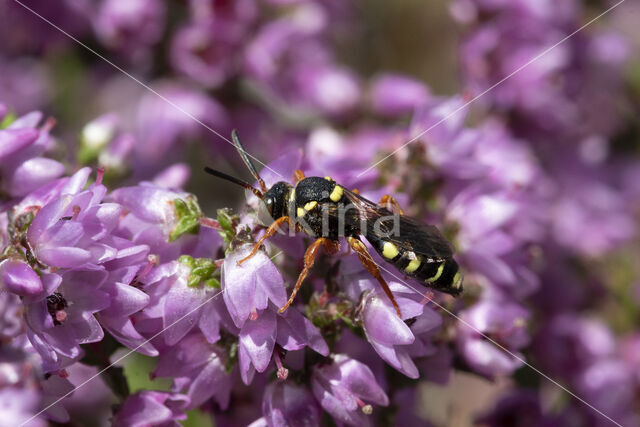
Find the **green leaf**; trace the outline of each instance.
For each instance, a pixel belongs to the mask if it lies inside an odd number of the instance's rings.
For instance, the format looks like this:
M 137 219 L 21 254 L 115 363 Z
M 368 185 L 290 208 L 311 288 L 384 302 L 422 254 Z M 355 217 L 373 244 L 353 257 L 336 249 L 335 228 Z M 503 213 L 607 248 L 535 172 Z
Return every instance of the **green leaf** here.
M 158 378 L 152 379 L 150 374 L 154 371 L 157 364 L 157 358 L 150 357 L 139 353 L 132 353 L 123 360 L 123 371 L 129 388 L 131 393 L 135 393 L 142 390 L 154 390 L 169 391 L 172 382 L 171 378 Z
M 169 236 L 169 240 L 170 242 L 174 241 L 184 234 L 198 234 L 200 227 L 200 218 L 203 216 L 195 197 L 193 196 L 189 196 L 184 200 L 177 198 L 173 200 L 175 212 L 178 219 L 177 224 Z
M 217 219 L 222 229 L 219 233 L 227 245 L 231 243 L 235 236 L 235 228 L 233 224 L 237 216 L 234 215 L 231 210 L 224 208 L 226 209 L 217 209 Z
M 216 278 L 214 277 L 205 281 L 205 284 L 209 287 L 217 289 L 220 289 L 221 287 L 220 281 Z
M 211 413 L 206 413 L 198 409 L 194 409 L 187 412 L 187 419 L 180 423 L 185 427 L 212 427 L 215 425 L 212 419 Z
M 3 118 L 0 122 L 0 130 L 8 128 L 17 118 L 17 116 L 13 111 L 9 111 Z

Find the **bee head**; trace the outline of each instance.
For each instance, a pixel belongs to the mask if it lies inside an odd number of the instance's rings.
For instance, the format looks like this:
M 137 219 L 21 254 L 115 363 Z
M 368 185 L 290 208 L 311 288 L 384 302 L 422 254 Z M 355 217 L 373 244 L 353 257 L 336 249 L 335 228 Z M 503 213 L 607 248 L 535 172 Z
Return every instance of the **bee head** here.
M 280 181 L 273 185 L 263 196 L 261 201 L 258 213 L 258 217 L 261 223 L 265 225 L 269 225 L 275 220 L 284 216 L 287 215 L 289 197 L 293 188 L 289 183 Z

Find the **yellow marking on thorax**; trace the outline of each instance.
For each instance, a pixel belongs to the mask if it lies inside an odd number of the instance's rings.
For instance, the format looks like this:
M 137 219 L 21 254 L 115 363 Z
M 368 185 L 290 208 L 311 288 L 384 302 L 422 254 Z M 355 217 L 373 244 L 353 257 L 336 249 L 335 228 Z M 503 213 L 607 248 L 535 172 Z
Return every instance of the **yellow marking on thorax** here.
M 325 176 L 324 179 L 330 181 L 335 181 L 329 176 Z
M 318 205 L 318 201 L 310 201 L 305 204 L 304 207 L 298 207 L 296 212 L 298 217 L 303 217 L 307 213 L 313 209 Z
M 399 253 L 398 249 L 397 248 L 393 243 L 389 242 L 385 242 L 383 246 L 383 249 L 382 254 L 384 258 L 389 259 L 394 259 Z
M 444 269 L 445 263 L 445 261 L 443 261 L 438 268 L 436 274 L 432 277 L 425 280 L 428 283 L 432 283 L 438 280 L 442 274 Z
M 407 266 L 405 267 L 404 271 L 408 273 L 412 273 L 416 271 L 421 264 L 421 261 L 418 259 L 413 259 L 415 260 L 411 260 Z
M 342 187 L 336 184 L 332 192 L 329 197 L 333 202 L 337 202 L 341 199 L 343 195 L 343 191 Z

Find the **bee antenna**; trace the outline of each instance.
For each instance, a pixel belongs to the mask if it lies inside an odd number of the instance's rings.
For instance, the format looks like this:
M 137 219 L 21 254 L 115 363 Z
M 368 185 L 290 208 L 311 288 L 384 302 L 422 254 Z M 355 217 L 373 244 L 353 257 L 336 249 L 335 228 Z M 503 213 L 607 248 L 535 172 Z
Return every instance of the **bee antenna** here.
M 212 175 L 226 180 L 232 182 L 253 192 L 258 198 L 263 199 L 263 193 L 248 183 L 239 179 L 219 171 L 213 169 L 209 167 L 205 167 L 204 171 Z
M 250 171 L 253 176 L 258 182 L 263 192 L 267 192 L 267 188 L 265 183 L 258 173 L 254 165 L 251 161 L 246 151 L 242 145 L 239 139 L 237 131 L 235 128 L 232 132 L 232 140 L 238 151 L 242 159 Z

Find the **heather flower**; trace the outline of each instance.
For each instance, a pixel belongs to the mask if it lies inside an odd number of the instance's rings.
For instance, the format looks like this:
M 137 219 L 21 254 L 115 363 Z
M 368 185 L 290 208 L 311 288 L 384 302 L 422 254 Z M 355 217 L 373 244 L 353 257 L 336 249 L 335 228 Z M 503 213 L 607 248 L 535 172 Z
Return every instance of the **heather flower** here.
M 287 426 L 292 425 L 315 426 L 320 424 L 320 412 L 317 404 L 310 392 L 306 388 L 293 385 L 288 382 L 277 382 L 269 385 L 265 390 L 262 403 L 262 409 L 263 417 L 250 425 L 256 427 L 261 425 L 274 426 Z
M 184 412 L 184 408 L 188 405 L 189 399 L 184 395 L 150 390 L 148 391 L 141 391 L 128 397 L 118 411 L 113 421 L 113 426 L 118 426 L 143 427 L 151 424 L 155 425 L 180 426 L 179 420 L 185 420 L 187 416 Z
M 158 352 L 154 347 L 138 330 L 132 320 L 134 315 L 145 308 L 150 303 L 150 296 L 136 287 L 135 281 L 145 279 L 139 276 L 145 271 L 135 265 L 120 268 L 110 272 L 101 290 L 108 295 L 110 303 L 108 307 L 97 313 L 97 318 L 101 326 L 110 333 L 110 335 L 124 345 L 141 353 L 151 356 L 157 356 Z M 139 254 L 146 255 L 146 250 Z
M 40 396 L 37 390 L 33 389 L 21 389 L 13 387 L 4 387 L 0 389 L 0 401 L 2 402 L 3 412 L 2 420 L 0 420 L 0 426 L 5 427 L 16 426 L 29 421 L 28 426 L 46 426 L 47 424 L 42 418 L 38 417 L 31 420 L 39 410 L 40 403 Z
M 280 315 L 269 309 L 263 311 L 255 317 L 251 317 L 244 324 L 239 333 L 239 345 L 238 349 L 240 373 L 243 381 L 247 384 L 251 383 L 255 372 L 264 372 L 269 365 L 273 353 L 279 376 L 285 376 L 279 355 L 274 353 L 274 348 L 276 343 L 284 349 L 290 351 L 301 349 L 306 346 L 325 356 L 329 355 L 329 348 L 320 333 L 310 321 L 293 308 L 289 308 L 284 314 Z
M 554 316 L 546 321 L 544 325 L 536 336 L 532 346 L 537 356 L 538 366 L 549 375 L 565 378 L 574 381 L 591 365 L 599 360 L 613 356 L 615 352 L 615 339 L 611 331 L 601 322 L 595 319 L 584 318 L 570 312 Z
M 404 114 L 411 113 L 416 109 L 423 106 L 432 100 L 429 90 L 423 83 L 400 74 L 386 74 L 376 77 L 371 84 L 371 99 L 372 109 L 379 114 L 392 117 Z
M 105 0 L 99 6 L 93 21 L 94 29 L 96 34 L 103 44 L 113 49 L 124 53 L 138 60 L 147 55 L 147 50 L 159 41 L 165 26 L 166 6 L 160 1 L 156 0 L 148 1 L 134 0 L 125 4 L 117 1 Z
M 632 238 L 635 233 L 635 227 L 629 204 L 621 193 L 602 179 L 593 179 L 594 171 L 571 169 L 571 174 L 565 173 L 559 173 L 557 182 L 562 185 L 550 209 L 550 225 L 555 239 L 562 245 L 579 253 L 589 256 L 599 255 L 619 245 L 623 242 Z
M 371 370 L 364 364 L 345 355 L 339 354 L 333 356 L 328 364 L 314 367 L 312 377 L 312 389 L 314 395 L 321 405 L 337 422 L 349 425 L 370 425 L 366 414 L 371 414 L 373 409 L 371 404 L 387 406 L 389 402 L 388 397 L 378 384 Z
M 228 357 L 220 346 L 210 343 L 206 337 L 199 333 L 191 333 L 174 346 L 165 350 L 160 356 L 157 366 L 153 373 L 153 377 L 173 377 L 172 391 L 185 393 L 189 400 L 185 407 L 187 409 L 195 408 L 213 398 L 223 410 L 227 409 L 230 399 L 230 394 L 234 377 L 227 371 Z
M 36 361 L 23 351 L 4 345 L 0 351 L 0 399 L 3 409 L 3 416 L 0 420 L 0 426 L 7 427 L 23 423 L 33 417 L 33 420 L 27 425 L 42 426 L 47 425 L 41 417 L 34 417 L 39 411 L 42 398 L 37 379 L 37 370 Z
M 459 325 L 458 347 L 468 364 L 477 372 L 489 376 L 508 374 L 523 365 L 524 356 L 517 351 L 529 343 L 529 337 L 525 328 L 528 316 L 527 311 L 518 305 L 507 301 L 493 301 L 485 300 L 479 302 L 469 309 L 462 312 L 460 317 L 465 322 Z M 516 356 L 509 354 L 490 341 L 486 337 L 494 341 Z
M 27 237 L 39 261 L 51 266 L 68 268 L 79 267 L 88 263 L 100 264 L 109 260 L 116 255 L 117 250 L 99 241 L 115 228 L 122 208 L 115 204 L 99 204 L 107 189 L 98 182 L 79 193 L 80 188 L 86 181 L 89 169 L 78 171 L 71 180 L 59 191 L 63 194 L 48 203 L 40 209 L 27 231 Z
M 361 92 L 359 80 L 353 72 L 335 63 L 319 36 L 327 28 L 327 11 L 316 3 L 300 3 L 291 8 L 288 16 L 266 24 L 246 48 L 245 61 L 245 73 L 261 97 L 269 100 L 294 120 L 304 122 L 317 115 L 327 115 L 337 118 L 353 112 L 360 100 Z
M 0 282 L 6 290 L 20 296 L 35 296 L 44 290 L 42 282 L 39 277 L 26 263 L 16 260 L 8 259 L 0 262 Z
M 216 230 L 208 227 L 199 227 L 203 215 L 194 195 L 149 183 L 142 183 L 141 185 L 121 188 L 111 193 L 110 198 L 123 206 L 129 211 L 118 223 L 117 235 L 138 244 L 145 244 L 152 248 L 155 255 L 163 262 L 178 258 L 182 254 L 187 254 L 198 257 L 209 256 L 216 253 L 216 249 L 221 240 Z
M 415 336 L 411 329 L 403 320 L 423 316 L 424 305 L 418 300 L 423 297 L 395 282 L 388 283 L 404 318 L 399 318 L 389 299 L 378 290 L 369 293 L 364 299 L 361 313 L 363 329 L 368 340 L 380 357 L 396 369 L 412 378 L 419 378 L 418 370 L 407 351 L 408 347 L 415 342 Z M 426 322 L 422 327 L 424 331 L 437 327 L 442 322 L 438 315 L 429 310 L 424 315 Z
M 22 315 L 23 307 L 22 302 L 16 294 L 9 292 L 4 288 L 0 288 L 0 342 L 6 342 L 17 336 L 23 332 L 24 325 Z
M 278 307 L 283 307 L 287 300 L 286 292 L 281 274 L 267 255 L 260 251 L 239 266 L 237 263 L 249 254 L 251 247 L 246 246 L 228 255 L 225 259 L 222 266 L 222 275 L 223 297 L 228 310 L 236 326 L 241 328 L 249 318 L 255 319 L 258 315 L 258 310 L 266 309 L 270 300 Z
M 217 18 L 206 20 L 200 19 L 178 31 L 174 37 L 171 52 L 173 66 L 179 71 L 197 82 L 209 87 L 216 87 L 222 84 L 231 77 L 233 73 L 237 71 L 238 62 L 230 59 L 240 48 L 241 43 L 247 31 L 242 23 Z
M 108 294 L 99 289 L 107 277 L 106 271 L 96 270 L 83 271 L 78 270 L 65 273 L 61 276 L 54 274 L 43 275 L 43 280 L 52 281 L 53 285 L 45 286 L 46 290 L 39 299 L 34 299 L 25 306 L 25 316 L 28 327 L 27 334 L 30 342 L 42 358 L 43 369 L 47 372 L 63 368 L 84 355 L 80 344 L 101 341 L 104 333 L 94 314 L 110 305 Z
M 465 188 L 457 194 L 448 206 L 447 221 L 457 224 L 458 230 L 456 241 L 464 261 L 470 268 L 486 277 L 491 285 L 507 290 L 515 296 L 530 295 L 538 286 L 538 282 L 530 271 L 527 256 L 517 257 L 518 252 L 528 243 L 539 239 L 543 236 L 542 221 L 538 213 L 531 209 L 532 201 L 526 199 L 526 194 L 518 195 L 511 191 L 491 185 L 478 184 Z M 471 217 L 466 212 L 475 212 Z
M 39 129 L 37 126 L 43 116 L 37 112 L 33 112 L 15 120 L 5 129 L 0 129 L 0 176 L 2 180 L 2 190 L 9 195 L 16 197 L 23 196 L 62 175 L 65 169 L 63 165 L 57 161 L 39 156 L 50 147 L 51 143 L 49 132 L 53 125 L 53 121 L 47 121 Z
M 217 279 L 212 276 L 216 268 L 212 261 L 204 259 L 196 260 L 188 256 L 184 256 L 178 261 L 172 261 L 157 267 L 140 279 L 144 282 L 144 291 L 149 297 L 149 302 L 144 311 L 138 313 L 135 317 L 136 326 L 139 330 L 152 334 L 164 330 L 162 338 L 165 343 L 170 346 L 174 345 L 184 337 L 194 328 L 200 329 L 210 343 L 214 343 L 220 338 L 219 328 L 220 318 L 215 305 L 210 302 L 219 291 L 216 283 Z
M 155 172 L 173 163 L 184 155 L 185 143 L 196 138 L 202 138 L 206 141 L 216 141 L 211 143 L 212 148 L 218 152 L 228 147 L 231 152 L 231 145 L 220 141 L 219 136 L 213 134 L 203 126 L 198 121 L 222 134 L 228 134 L 227 114 L 224 108 L 215 99 L 188 86 L 170 82 L 163 82 L 156 85 L 153 89 L 171 102 L 173 106 L 154 94 L 144 94 L 137 107 L 136 125 L 133 134 L 137 142 L 134 147 L 133 160 L 135 174 L 146 179 Z

